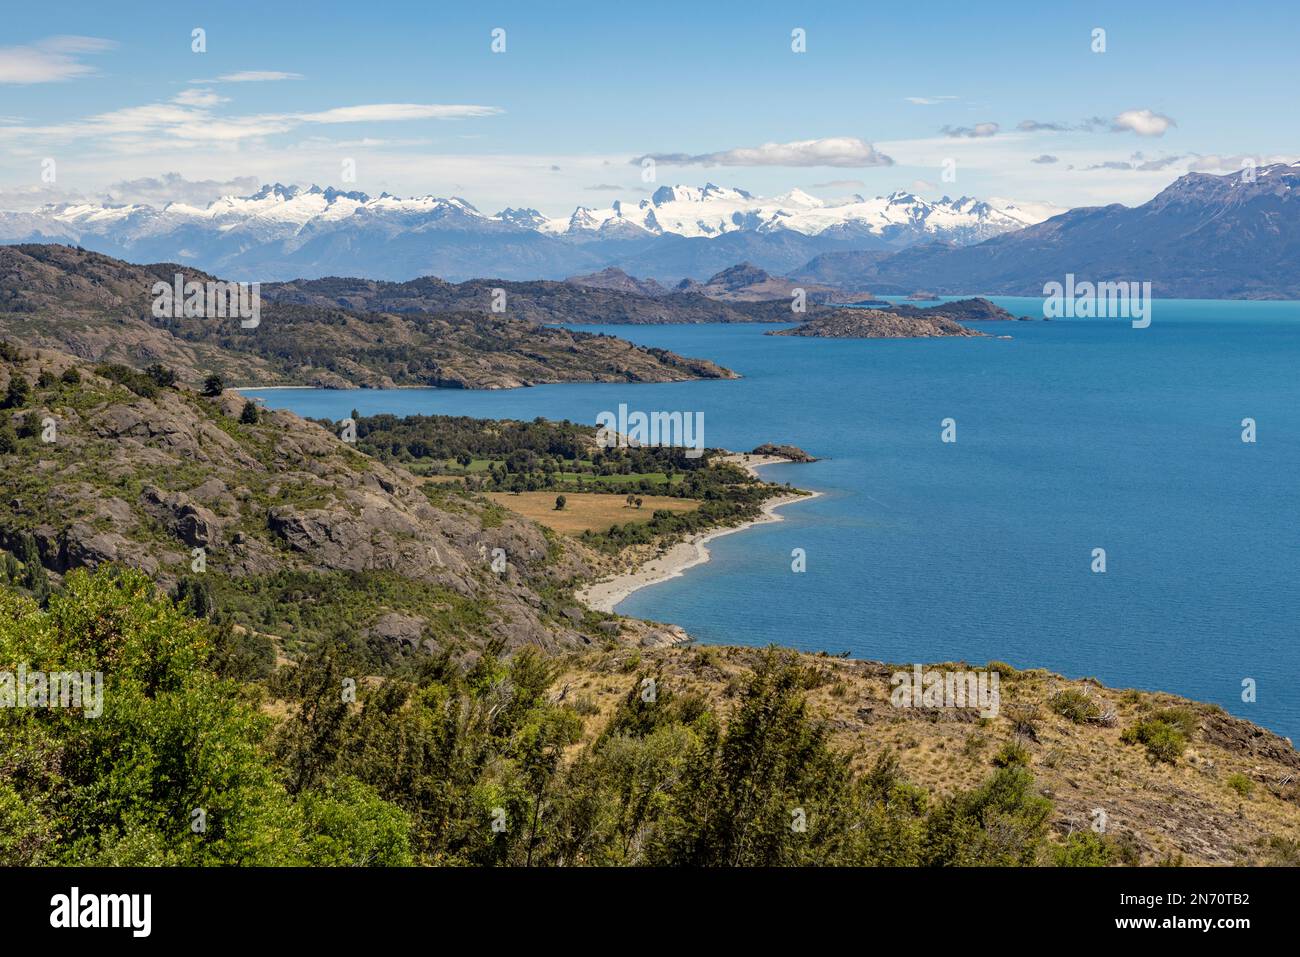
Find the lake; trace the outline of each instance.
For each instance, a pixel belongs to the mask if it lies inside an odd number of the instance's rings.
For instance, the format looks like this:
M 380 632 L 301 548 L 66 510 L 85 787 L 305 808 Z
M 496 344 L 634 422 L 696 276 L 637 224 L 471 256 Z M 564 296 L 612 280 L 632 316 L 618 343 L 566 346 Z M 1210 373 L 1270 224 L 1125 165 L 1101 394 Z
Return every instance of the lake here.
M 445 390 L 247 390 L 269 404 L 314 417 L 343 418 L 351 411 L 530 419 L 539 416 L 588 423 L 625 402 L 630 410 L 703 412 L 705 444 L 744 451 L 767 441 L 795 444 L 824 459 L 814 464 L 771 466 L 764 477 L 819 490 L 822 497 L 783 509 L 785 520 L 711 542 L 712 561 L 627 598 L 618 611 L 680 624 L 703 642 L 783 645 L 901 663 L 992 660 L 1097 678 L 1110 686 L 1165 690 L 1212 702 L 1288 736 L 1300 733 L 1300 650 L 1295 597 L 1300 561 L 1300 371 L 1300 303 L 1156 300 L 1149 329 L 1118 320 L 985 323 L 976 328 L 1013 339 L 844 340 L 765 336 L 771 325 L 581 326 L 721 363 L 744 375 L 741 380 L 654 384 L 557 385 L 496 392 Z M 1040 300 L 990 297 L 1017 314 L 1042 316 Z M 1257 442 L 1241 441 L 1246 417 L 1257 423 Z M 805 550 L 806 572 L 792 572 L 792 550 Z M 940 441 L 945 418 L 955 420 L 956 442 Z M 1105 549 L 1106 572 L 1092 571 L 1097 548 Z M 1244 680 L 1254 681 L 1256 701 L 1243 701 Z

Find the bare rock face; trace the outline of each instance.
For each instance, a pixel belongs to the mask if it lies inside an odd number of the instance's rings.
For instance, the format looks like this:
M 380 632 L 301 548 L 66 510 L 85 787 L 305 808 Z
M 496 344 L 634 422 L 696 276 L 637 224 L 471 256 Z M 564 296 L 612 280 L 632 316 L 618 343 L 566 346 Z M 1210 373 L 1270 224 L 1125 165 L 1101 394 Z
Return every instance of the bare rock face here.
M 64 531 L 60 538 L 59 544 L 58 565 L 65 569 L 79 567 L 93 569 L 104 563 L 118 561 L 119 554 L 126 542 L 124 537 L 115 533 L 98 533 L 88 526 L 81 524 L 74 524 Z
M 194 502 L 186 495 L 179 493 L 166 493 L 154 486 L 146 486 L 141 492 L 141 503 L 149 513 L 163 522 L 182 542 L 191 547 L 211 547 L 219 544 L 222 537 L 222 523 L 212 510 Z
M 424 631 L 427 625 L 426 619 L 412 615 L 390 612 L 377 619 L 366 631 L 368 637 L 378 638 L 397 647 L 413 651 L 422 648 Z

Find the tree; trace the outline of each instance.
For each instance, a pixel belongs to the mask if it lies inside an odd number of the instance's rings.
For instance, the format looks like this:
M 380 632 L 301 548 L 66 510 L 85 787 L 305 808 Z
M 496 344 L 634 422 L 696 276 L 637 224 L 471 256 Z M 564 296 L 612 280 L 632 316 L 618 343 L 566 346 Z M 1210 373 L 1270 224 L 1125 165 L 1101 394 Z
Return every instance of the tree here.
M 176 379 L 176 373 L 172 370 L 158 363 L 154 363 L 146 368 L 145 373 L 156 383 L 159 388 L 169 388 L 175 385 Z
M 565 495 L 557 495 L 555 502 L 555 510 L 563 510 L 568 502 Z
M 223 379 L 218 375 L 214 373 L 207 376 L 204 382 L 202 394 L 206 397 L 214 397 L 218 396 L 223 392 L 225 387 Z
M 41 865 L 264 865 L 305 862 L 303 813 L 278 783 L 261 750 L 267 721 L 233 683 L 219 679 L 204 668 L 208 629 L 156 594 L 154 582 L 138 572 L 104 567 L 94 574 L 73 571 L 45 613 L 14 593 L 0 590 L 0 661 L 75 661 L 82 670 L 102 673 L 102 711 L 90 721 L 74 708 L 39 714 L 30 709 L 0 709 L 0 767 L 31 766 L 32 774 L 6 775 L 0 786 L 0 818 L 10 818 L 16 801 L 21 831 L 17 855 L 5 852 L 5 862 Z M 9 827 L 0 827 L 0 845 L 7 843 Z
M 23 376 L 15 372 L 10 377 L 8 387 L 3 405 L 4 408 L 22 408 L 27 402 L 30 392 L 29 384 Z
M 240 416 L 240 422 L 243 424 L 257 424 L 259 420 L 259 412 L 257 404 L 250 400 L 245 403 Z
M 63 383 L 69 385 L 78 385 L 81 381 L 81 376 L 79 370 L 74 366 L 70 366 L 64 370 L 60 378 Z
M 17 436 L 11 424 L 7 420 L 0 423 L 0 454 L 9 454 L 18 451 L 18 441 Z

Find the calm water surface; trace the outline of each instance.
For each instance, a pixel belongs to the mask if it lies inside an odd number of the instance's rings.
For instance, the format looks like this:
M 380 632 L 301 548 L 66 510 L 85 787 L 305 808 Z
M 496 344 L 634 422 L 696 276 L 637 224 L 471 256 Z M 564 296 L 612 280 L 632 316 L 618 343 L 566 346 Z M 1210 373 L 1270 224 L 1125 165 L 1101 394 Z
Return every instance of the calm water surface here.
M 1300 566 L 1300 304 L 1296 303 L 1157 300 L 1149 329 L 1106 320 L 982 324 L 981 330 L 1013 339 L 841 340 L 764 336 L 770 326 L 582 326 L 722 363 L 745 376 L 739 381 L 628 385 L 558 385 L 502 392 L 251 390 L 270 405 L 317 417 L 344 418 L 349 412 L 436 413 L 503 418 L 563 418 L 594 424 L 598 412 L 618 409 L 704 411 L 706 444 L 744 450 L 766 441 L 794 443 L 825 459 L 815 464 L 771 466 L 765 477 L 822 491 L 823 497 L 784 509 L 785 521 L 714 541 L 711 563 L 629 597 L 618 611 L 681 624 L 702 641 L 785 645 L 897 662 L 994 659 L 1211 701 L 1289 736 L 1300 734 L 1300 634 L 1295 590 Z M 1042 315 L 1038 300 L 995 298 L 1018 315 Z M 939 441 L 944 418 L 956 419 L 957 443 Z M 1091 572 L 1092 549 L 1106 549 L 1107 573 Z M 1242 443 L 1242 419 L 1258 423 L 1258 443 Z M 794 548 L 807 551 L 807 572 L 790 571 Z M 1257 682 L 1257 702 L 1241 701 L 1245 678 Z

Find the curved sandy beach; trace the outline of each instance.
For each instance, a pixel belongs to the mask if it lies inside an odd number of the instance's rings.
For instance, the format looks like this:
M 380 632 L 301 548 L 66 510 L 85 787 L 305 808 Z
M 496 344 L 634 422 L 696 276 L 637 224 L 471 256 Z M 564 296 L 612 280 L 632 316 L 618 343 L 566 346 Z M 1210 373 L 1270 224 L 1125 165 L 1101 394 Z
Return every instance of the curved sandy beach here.
M 792 494 L 779 496 L 764 503 L 759 517 L 739 525 L 714 529 L 696 535 L 672 546 L 665 552 L 633 570 L 586 586 L 578 591 L 574 597 L 594 610 L 610 614 L 618 604 L 639 589 L 681 576 L 685 571 L 711 559 L 707 543 L 716 538 L 742 531 L 756 525 L 784 520 L 776 510 L 793 502 L 813 500 L 822 493 L 811 491 L 804 494 Z M 783 458 L 771 456 L 748 456 L 736 454 L 726 458 L 755 474 L 757 467 L 789 461 Z

